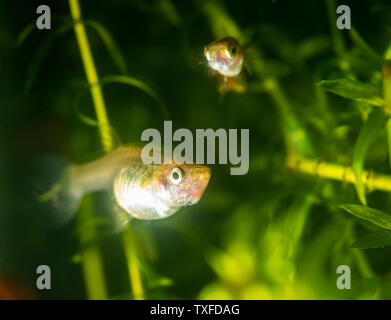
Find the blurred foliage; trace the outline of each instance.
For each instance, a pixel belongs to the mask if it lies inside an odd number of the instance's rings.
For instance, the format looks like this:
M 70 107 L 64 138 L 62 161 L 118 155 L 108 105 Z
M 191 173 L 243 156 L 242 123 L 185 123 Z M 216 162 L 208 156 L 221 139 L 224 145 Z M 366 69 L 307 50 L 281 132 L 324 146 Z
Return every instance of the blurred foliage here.
M 95 228 L 95 235 L 90 237 L 90 230 L 79 229 L 76 220 L 61 229 L 50 229 L 41 217 L 41 208 L 33 201 L 31 179 L 33 162 L 45 154 L 60 154 L 77 163 L 89 161 L 103 154 L 87 84 L 66 1 L 47 1 L 53 14 L 52 29 L 40 31 L 30 26 L 35 22 L 37 2 L 18 3 L 9 1 L 0 3 L 0 178 L 0 279 L 13 279 L 41 299 L 83 299 L 91 295 L 86 290 L 80 263 L 88 246 L 99 247 L 103 262 L 104 284 L 97 284 L 112 300 L 133 298 L 126 261 L 137 260 L 146 299 L 198 298 L 205 299 L 391 299 L 391 255 L 389 226 L 391 199 L 387 192 L 371 191 L 359 178 L 355 186 L 322 178 L 321 171 L 306 176 L 285 167 L 285 157 L 292 153 L 310 156 L 316 161 L 353 167 L 356 178 L 366 169 L 390 175 L 388 144 L 389 138 L 387 105 L 390 92 L 382 81 L 383 58 L 391 59 L 391 6 L 388 0 L 343 1 L 352 8 L 353 30 L 339 31 L 335 26 L 335 1 L 252 1 L 106 0 L 81 2 L 91 48 L 102 84 L 112 131 L 119 143 L 140 145 L 141 132 L 147 128 L 163 129 L 163 119 L 172 119 L 174 128 L 250 128 L 250 170 L 246 176 L 230 176 L 228 165 L 213 165 L 211 181 L 201 201 L 168 219 L 157 221 L 132 221 L 132 238 L 123 238 L 112 229 L 113 197 L 103 192 L 85 199 L 83 205 L 92 214 L 87 224 Z M 209 75 L 203 56 L 203 46 L 225 35 L 235 36 L 242 45 L 248 45 L 246 82 L 248 90 L 241 94 L 229 92 L 222 98 L 217 89 L 217 79 Z M 36 267 L 47 263 L 52 269 L 52 291 L 35 290 Z M 350 265 L 352 273 L 352 290 L 337 290 L 338 265 Z M 126 255 L 122 246 L 127 240 L 137 248 L 137 257 Z

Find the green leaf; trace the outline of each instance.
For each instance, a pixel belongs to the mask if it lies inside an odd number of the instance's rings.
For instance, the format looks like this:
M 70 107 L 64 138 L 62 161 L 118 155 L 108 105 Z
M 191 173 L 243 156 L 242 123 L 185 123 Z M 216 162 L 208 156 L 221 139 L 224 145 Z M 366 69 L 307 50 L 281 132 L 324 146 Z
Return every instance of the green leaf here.
M 352 248 L 367 249 L 384 247 L 389 246 L 391 245 L 391 232 L 389 231 L 381 230 L 374 232 L 370 233 L 354 242 L 350 247 Z
M 114 40 L 113 36 L 111 34 L 104 26 L 97 22 L 92 20 L 84 20 L 85 25 L 90 27 L 94 29 L 98 34 L 109 53 L 114 62 L 117 66 L 121 73 L 127 73 L 127 64 L 118 46 Z
M 102 79 L 101 83 L 104 85 L 110 83 L 120 83 L 133 86 L 143 91 L 147 94 L 157 103 L 159 107 L 162 112 L 163 116 L 167 119 L 169 118 L 169 114 L 167 109 L 165 105 L 160 97 L 153 89 L 143 82 L 133 77 L 121 75 L 111 75 L 113 76 L 108 76 Z
M 360 82 L 356 80 L 348 79 L 337 79 L 335 80 L 324 80 L 318 83 L 318 86 L 327 91 L 333 93 L 342 97 L 361 102 L 365 102 L 375 106 L 383 107 L 385 103 L 382 96 L 381 88 L 370 84 L 365 84 Z
M 380 210 L 371 208 L 366 206 L 351 204 L 345 204 L 338 206 L 342 209 L 355 216 L 359 218 L 370 222 L 382 228 L 387 230 L 391 230 L 391 215 L 384 212 Z
M 329 38 L 320 36 L 316 36 L 318 37 L 313 37 L 305 40 L 299 44 L 295 50 L 297 50 L 297 54 L 302 60 L 306 60 L 316 56 L 324 52 L 330 48 L 330 42 Z
M 382 110 L 374 109 L 369 115 L 367 120 L 361 130 L 358 138 L 355 144 L 353 154 L 353 162 L 352 167 L 355 177 L 356 181 L 355 186 L 361 203 L 365 205 L 367 204 L 365 194 L 365 186 L 362 180 L 362 174 L 366 156 L 369 149 L 375 142 L 379 137 L 385 124 L 386 116 Z
M 164 16 L 172 25 L 177 26 L 181 25 L 182 21 L 173 3 L 169 0 L 160 0 L 156 3 L 160 11 Z
M 16 46 L 19 47 L 21 47 L 22 46 L 24 42 L 31 33 L 35 30 L 36 30 L 36 23 L 32 23 L 28 25 L 22 30 L 22 31 L 17 38 L 16 42 Z
M 246 42 L 241 31 L 239 27 L 227 11 L 221 2 L 209 1 L 205 1 L 203 4 L 203 8 L 204 12 L 208 19 L 213 33 L 216 38 L 220 38 L 229 35 L 237 39 L 241 43 Z
M 16 47 L 22 47 L 23 44 L 33 31 L 38 30 L 36 26 L 36 22 L 33 22 L 25 27 L 20 33 L 17 38 L 15 44 Z M 59 22 L 58 25 L 63 24 L 72 24 L 73 26 L 74 22 L 67 16 L 61 15 L 57 15 L 52 17 L 52 21 Z
M 161 277 L 148 283 L 148 287 L 151 289 L 153 289 L 161 287 L 167 287 L 172 286 L 174 285 L 174 281 L 170 278 L 165 277 Z

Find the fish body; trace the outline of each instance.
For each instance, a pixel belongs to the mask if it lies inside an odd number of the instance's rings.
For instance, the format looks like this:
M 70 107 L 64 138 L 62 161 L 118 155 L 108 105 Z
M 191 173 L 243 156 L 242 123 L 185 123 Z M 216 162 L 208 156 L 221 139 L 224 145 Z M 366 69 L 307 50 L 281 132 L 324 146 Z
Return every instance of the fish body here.
M 231 37 L 225 37 L 211 43 L 204 48 L 204 54 L 207 60 L 209 66 L 212 70 L 216 71 L 220 74 L 225 77 L 234 77 L 238 76 L 241 72 L 243 68 L 243 54 L 239 42 L 235 38 Z
M 69 166 L 60 184 L 61 188 L 59 192 L 63 201 L 77 203 L 85 194 L 102 190 L 113 190 L 116 201 L 119 207 L 126 211 L 131 217 L 148 220 L 159 219 L 170 216 L 183 207 L 197 203 L 201 197 L 209 181 L 210 175 L 210 168 L 206 166 L 187 164 L 144 164 L 141 160 L 141 148 L 133 147 L 120 147 L 109 154 L 88 163 L 79 165 L 73 164 Z M 61 206 L 67 207 L 67 203 Z M 78 207 L 72 204 L 72 208 Z
M 114 192 L 118 205 L 134 217 L 141 219 L 160 219 L 170 216 L 178 211 L 182 207 L 196 204 L 199 200 L 207 185 L 210 175 L 210 170 L 208 167 L 196 165 L 183 165 L 172 164 L 168 165 L 164 164 L 160 165 L 145 165 L 140 163 L 125 165 L 116 176 L 114 183 Z

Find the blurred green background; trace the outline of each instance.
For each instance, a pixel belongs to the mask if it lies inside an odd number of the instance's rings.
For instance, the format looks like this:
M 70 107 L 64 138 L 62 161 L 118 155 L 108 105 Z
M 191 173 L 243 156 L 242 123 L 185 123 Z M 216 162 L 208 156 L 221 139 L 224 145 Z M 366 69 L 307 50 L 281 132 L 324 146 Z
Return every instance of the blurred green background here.
M 123 73 L 136 78 L 153 88 L 167 107 L 174 129 L 219 128 L 250 128 L 250 169 L 246 176 L 230 176 L 229 165 L 213 165 L 210 184 L 200 202 L 165 220 L 132 222 L 133 242 L 137 244 L 137 254 L 145 298 L 151 299 L 332 299 L 391 298 L 391 251 L 389 247 L 365 250 L 349 248 L 351 244 L 371 228 L 337 207 L 344 203 L 359 203 L 354 186 L 297 173 L 285 168 L 286 136 L 302 146 L 298 132 L 303 130 L 313 145 L 310 156 L 333 163 L 350 164 L 354 145 L 368 109 L 348 100 L 327 94 L 316 87 L 319 80 L 343 78 L 348 71 L 363 82 L 379 79 L 381 72 L 344 30 L 339 33 L 344 42 L 345 56 L 335 46 L 335 23 L 329 19 L 327 3 L 336 9 L 332 1 L 237 1 L 104 0 L 81 2 L 83 17 L 97 22 L 111 34 L 108 41 L 115 41 L 117 48 L 108 49 L 95 29 L 86 28 L 99 77 Z M 41 299 L 78 299 L 95 298 L 87 290 L 81 264 L 86 247 L 81 244 L 77 219 L 59 229 L 50 229 L 40 217 L 40 209 L 34 202 L 30 180 L 33 162 L 44 154 L 57 154 L 79 164 L 102 156 L 103 150 L 97 128 L 82 121 L 78 112 L 91 118 L 95 117 L 74 32 L 69 26 L 70 13 L 67 1 L 45 1 L 52 11 L 52 30 L 32 30 L 24 41 L 17 46 L 18 35 L 36 19 L 38 2 L 0 1 L 0 278 L 10 284 L 9 288 L 20 287 L 26 296 Z M 108 84 L 103 87 L 108 114 L 117 144 L 139 144 L 142 131 L 148 127 L 162 130 L 164 117 L 155 101 L 142 90 L 122 84 Z M 229 92 L 222 98 L 217 89 L 217 79 L 209 74 L 203 56 L 203 46 L 225 35 L 231 35 L 251 44 L 254 73 L 245 77 L 249 89 L 243 94 Z M 133 298 L 121 234 L 115 233 L 104 223 L 96 227 L 96 238 L 88 245 L 99 249 L 103 262 L 106 297 L 112 299 Z M 389 1 L 343 1 L 352 9 L 352 25 L 370 47 L 381 56 L 391 41 L 391 7 Z M 366 167 L 389 174 L 386 142 L 382 137 L 368 155 Z M 93 195 L 90 209 L 104 221 L 109 220 L 113 201 L 109 194 L 101 193 Z M 35 289 L 37 265 L 50 265 L 52 273 L 52 289 L 47 291 Z M 336 269 L 340 265 L 350 265 L 352 275 L 352 290 L 338 290 Z M 368 196 L 369 205 L 391 212 L 390 195 L 375 191 Z M 270 93 L 266 84 L 270 79 L 279 85 L 279 92 Z M 281 115 L 281 96 L 289 110 Z M 298 123 L 291 127 L 289 119 L 296 119 Z

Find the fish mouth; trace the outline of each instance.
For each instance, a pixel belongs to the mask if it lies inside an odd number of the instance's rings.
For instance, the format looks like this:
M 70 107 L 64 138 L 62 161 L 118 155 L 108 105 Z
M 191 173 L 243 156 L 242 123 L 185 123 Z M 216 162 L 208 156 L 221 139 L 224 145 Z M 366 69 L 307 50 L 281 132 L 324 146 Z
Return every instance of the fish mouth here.
M 179 210 L 181 208 L 193 205 L 197 203 L 199 199 L 183 199 L 170 206 L 170 210 Z
M 205 191 L 209 183 L 210 178 L 211 174 L 211 168 L 206 166 L 199 166 L 194 169 L 193 174 L 197 177 L 197 181 L 194 187 L 194 190 L 189 196 L 186 206 L 190 206 L 198 203 Z
M 186 206 L 189 206 L 197 204 L 199 201 L 199 199 L 190 199 L 186 204 Z
M 193 204 L 192 201 L 194 200 L 190 199 L 185 199 L 180 201 L 179 201 L 173 206 L 171 206 L 177 208 L 189 206 Z

